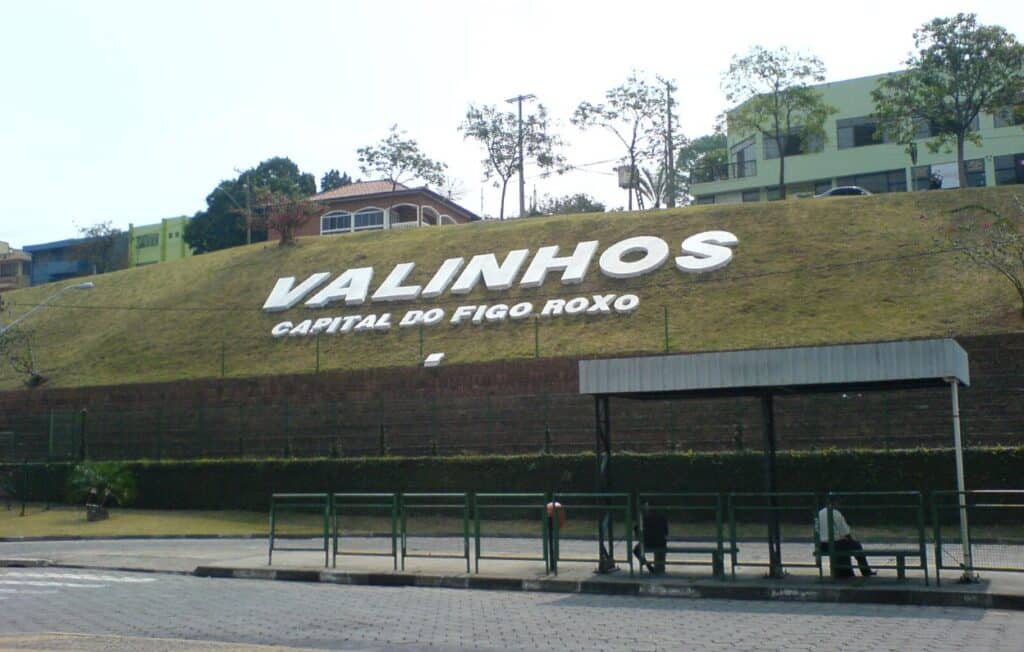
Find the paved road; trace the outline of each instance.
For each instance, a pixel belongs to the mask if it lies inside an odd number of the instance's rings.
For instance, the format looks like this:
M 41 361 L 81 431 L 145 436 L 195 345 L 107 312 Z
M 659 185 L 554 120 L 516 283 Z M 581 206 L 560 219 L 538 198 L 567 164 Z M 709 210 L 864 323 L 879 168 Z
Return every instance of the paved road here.
M 1021 650 L 1024 639 L 1024 613 L 966 609 L 669 599 L 413 588 L 388 588 L 200 578 L 173 575 L 36 568 L 0 569 L 0 649 L 132 650 L 237 649 L 263 644 L 303 648 L 362 650 L 482 650 L 486 649 L 629 650 L 679 649 L 810 650 L 835 649 L 837 640 L 848 650 Z

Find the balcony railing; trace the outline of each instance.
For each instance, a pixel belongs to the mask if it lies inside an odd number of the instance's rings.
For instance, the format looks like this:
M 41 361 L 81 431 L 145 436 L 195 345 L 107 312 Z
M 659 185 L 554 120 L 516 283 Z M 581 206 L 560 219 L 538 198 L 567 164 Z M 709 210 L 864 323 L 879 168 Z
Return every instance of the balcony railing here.
M 695 167 L 691 171 L 691 183 L 708 183 L 756 176 L 757 172 L 755 159 L 739 163 L 732 163 L 711 165 Z

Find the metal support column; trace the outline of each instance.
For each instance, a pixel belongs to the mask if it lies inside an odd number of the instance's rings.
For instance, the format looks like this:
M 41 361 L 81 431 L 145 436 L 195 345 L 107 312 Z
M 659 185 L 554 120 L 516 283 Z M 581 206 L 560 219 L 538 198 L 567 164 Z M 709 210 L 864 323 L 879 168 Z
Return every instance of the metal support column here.
M 597 493 L 609 492 L 610 486 L 611 437 L 610 422 L 609 397 L 604 395 L 595 395 L 596 439 L 597 480 L 596 485 Z M 610 510 L 601 514 L 598 527 L 599 553 L 598 573 L 606 573 L 616 570 L 614 554 L 614 539 L 612 525 L 612 514 Z
M 977 577 L 973 573 L 973 565 L 969 535 L 963 457 L 960 416 L 958 394 L 958 379 L 950 378 L 946 380 L 950 383 L 951 392 L 953 427 L 957 485 L 960 529 L 964 571 L 960 579 L 961 584 L 977 581 Z
M 765 491 L 769 493 L 768 534 L 769 552 L 769 567 L 768 576 L 774 578 L 784 578 L 781 553 L 781 536 L 779 520 L 776 474 L 776 448 L 773 400 L 774 396 L 770 391 L 762 395 L 762 410 L 763 416 Z

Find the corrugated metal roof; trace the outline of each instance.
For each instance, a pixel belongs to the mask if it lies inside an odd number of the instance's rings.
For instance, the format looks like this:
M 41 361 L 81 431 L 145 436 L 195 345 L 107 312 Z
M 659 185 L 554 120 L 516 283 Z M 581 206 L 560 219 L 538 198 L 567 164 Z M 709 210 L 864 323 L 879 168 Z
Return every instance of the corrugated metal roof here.
M 612 394 L 738 390 L 768 387 L 807 387 L 831 385 L 935 381 L 937 385 L 947 378 L 955 378 L 965 385 L 969 385 L 968 353 L 953 339 L 932 339 L 860 344 L 770 349 L 579 361 L 580 394 Z

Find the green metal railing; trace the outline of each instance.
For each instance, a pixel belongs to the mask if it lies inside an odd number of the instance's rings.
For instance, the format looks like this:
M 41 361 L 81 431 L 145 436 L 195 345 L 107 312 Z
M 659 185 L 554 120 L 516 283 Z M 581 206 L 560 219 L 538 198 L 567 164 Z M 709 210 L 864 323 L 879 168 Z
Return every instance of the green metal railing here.
M 465 559 L 467 574 L 471 570 L 469 522 L 470 518 L 470 502 L 468 493 L 400 493 L 400 521 L 401 569 L 405 570 L 405 559 L 410 558 L 444 558 Z M 461 553 L 453 553 L 429 551 L 425 552 L 410 552 L 408 545 L 409 534 L 408 519 L 410 512 L 418 513 L 423 512 L 430 514 L 450 514 L 454 512 L 460 516 L 462 521 L 463 548 Z
M 1010 546 L 1019 547 L 1023 542 L 1012 532 L 1004 534 L 995 529 L 989 540 L 976 541 L 976 528 L 993 523 L 1006 523 L 1003 513 L 1018 513 L 1017 517 L 1009 521 L 1019 523 L 1024 516 L 1024 490 L 976 490 L 963 492 L 951 491 L 936 491 L 931 493 L 932 522 L 934 531 L 935 580 L 941 585 L 941 570 L 958 570 L 970 575 L 977 571 L 1012 572 L 1024 572 L 1024 565 L 1017 554 L 1009 554 Z M 962 495 L 968 524 L 967 539 L 969 550 L 969 563 L 963 557 L 959 520 L 960 499 Z
M 827 547 L 830 569 L 835 569 L 837 557 L 849 557 L 852 552 L 835 550 L 834 511 L 831 506 L 834 499 L 838 499 L 840 512 L 845 514 L 870 513 L 877 516 L 890 512 L 906 515 L 913 511 L 913 520 L 917 542 L 916 549 L 887 547 L 883 550 L 866 547 L 863 551 L 868 554 L 885 555 L 890 552 L 904 552 L 906 557 L 915 557 L 918 561 L 917 565 L 900 568 L 896 565 L 885 565 L 873 564 L 873 568 L 904 570 L 923 570 L 926 586 L 929 581 L 927 565 L 927 552 L 925 534 L 923 498 L 919 491 L 894 491 L 892 492 L 830 492 L 826 495 L 827 515 Z M 901 516 L 898 520 L 904 523 L 908 520 Z
M 357 556 L 392 556 L 394 570 L 398 569 L 398 551 L 399 494 L 395 493 L 332 493 L 331 498 L 331 521 L 333 525 L 332 566 L 336 568 L 338 556 L 344 555 Z M 342 539 L 341 532 L 344 519 L 359 514 L 386 514 L 390 521 L 390 552 L 375 550 L 341 548 Z
M 547 496 L 542 493 L 478 493 L 473 495 L 474 568 L 476 573 L 480 572 L 479 567 L 481 559 L 511 561 L 544 561 L 546 573 L 553 572 L 547 544 L 550 535 L 546 513 Z M 509 517 L 523 516 L 528 521 L 536 518 L 539 522 L 541 537 L 540 543 L 541 556 L 501 553 L 485 554 L 482 545 L 482 524 L 489 515 L 502 515 Z
M 734 580 L 738 567 L 762 567 L 772 569 L 771 561 L 743 561 L 739 559 L 739 540 L 737 524 L 738 520 L 753 517 L 760 523 L 762 519 L 756 519 L 757 515 L 761 515 L 766 526 L 773 517 L 781 522 L 790 521 L 805 524 L 817 515 L 819 500 L 814 492 L 734 492 L 727 495 L 727 508 L 729 524 L 729 544 L 731 560 L 731 575 Z M 806 562 L 781 560 L 783 567 L 816 568 L 821 572 L 819 564 L 815 561 Z
M 620 519 L 627 545 L 627 557 L 630 575 L 634 575 L 634 562 L 632 554 L 634 521 L 632 500 L 630 493 L 557 493 L 551 502 L 559 502 L 569 515 L 575 513 L 594 514 L 599 521 L 603 521 L 609 536 L 609 550 L 611 554 L 611 563 L 615 562 L 613 541 L 615 541 L 614 528 L 616 517 Z M 600 564 L 602 560 L 598 557 L 563 557 L 560 552 L 560 531 L 557 518 L 551 518 L 554 555 L 551 564 L 553 572 L 557 573 L 557 565 L 559 561 L 576 562 L 592 562 Z
M 272 565 L 272 558 L 274 550 L 285 551 L 322 551 L 324 555 L 324 567 L 328 566 L 330 550 L 329 546 L 330 538 L 331 504 L 330 494 L 324 493 L 278 493 L 271 496 L 269 523 L 268 560 L 268 565 Z M 277 546 L 277 537 L 278 517 L 280 512 L 321 513 L 323 517 L 322 532 L 322 546 L 315 548 L 305 547 Z
M 637 498 L 636 520 L 638 527 L 638 544 L 642 555 L 646 555 L 644 524 L 644 517 L 648 510 L 657 510 L 665 514 L 669 522 L 669 538 L 667 547 L 672 554 L 692 555 L 708 553 L 709 548 L 716 549 L 718 562 L 686 559 L 676 561 L 666 558 L 664 564 L 685 566 L 700 565 L 710 565 L 716 578 L 724 575 L 723 559 L 727 551 L 724 540 L 724 513 L 722 497 L 719 493 L 695 492 L 686 492 L 662 493 L 638 493 Z M 688 522 L 706 523 L 713 520 L 715 525 L 714 537 L 709 546 L 694 545 L 694 536 L 683 540 L 672 540 L 671 535 L 674 526 L 679 527 Z M 697 539 L 704 538 L 698 534 Z

